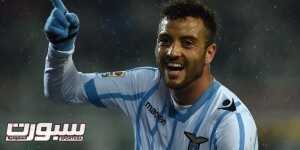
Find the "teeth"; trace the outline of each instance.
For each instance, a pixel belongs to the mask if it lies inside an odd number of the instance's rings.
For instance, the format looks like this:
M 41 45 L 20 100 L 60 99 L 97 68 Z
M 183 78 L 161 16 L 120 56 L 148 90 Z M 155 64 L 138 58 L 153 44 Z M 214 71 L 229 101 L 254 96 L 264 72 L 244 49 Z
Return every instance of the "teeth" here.
M 167 63 L 168 67 L 183 67 L 183 65 L 182 64 L 174 63 L 168 63 L 168 65 Z

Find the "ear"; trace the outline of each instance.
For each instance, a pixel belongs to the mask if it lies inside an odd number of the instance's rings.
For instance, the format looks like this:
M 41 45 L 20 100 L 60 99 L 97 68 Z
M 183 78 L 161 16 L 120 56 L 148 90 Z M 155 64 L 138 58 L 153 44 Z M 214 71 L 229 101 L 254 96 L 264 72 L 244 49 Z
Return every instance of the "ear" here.
M 206 49 L 205 62 L 206 64 L 210 64 L 213 60 L 215 56 L 217 49 L 217 47 L 215 43 L 213 43 L 209 45 Z

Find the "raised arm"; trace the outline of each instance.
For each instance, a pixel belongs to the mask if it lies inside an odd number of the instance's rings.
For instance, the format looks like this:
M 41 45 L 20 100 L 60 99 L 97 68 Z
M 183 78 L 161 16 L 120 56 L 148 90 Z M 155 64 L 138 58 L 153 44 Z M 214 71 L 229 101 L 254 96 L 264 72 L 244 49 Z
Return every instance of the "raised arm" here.
M 46 22 L 44 28 L 47 38 L 49 42 L 48 50 L 48 54 L 46 58 L 45 70 L 44 75 L 44 91 L 45 95 L 51 99 L 59 100 L 63 100 L 69 102 L 73 102 L 77 103 L 87 101 L 82 91 L 83 83 L 93 77 L 88 75 L 83 76 L 77 72 L 72 60 L 72 55 L 74 51 L 76 37 L 79 30 L 79 20 L 76 14 L 68 12 L 68 11 L 61 0 L 51 0 L 54 8 L 51 13 Z
M 54 9 L 52 11 L 45 25 L 44 29 L 49 42 L 48 53 L 46 59 L 44 77 L 44 92 L 46 96 L 52 100 L 58 100 L 73 103 L 79 103 L 88 102 L 100 107 L 121 109 L 125 114 L 134 118 L 136 115 L 138 107 L 143 98 L 147 98 L 144 95 L 158 88 L 158 84 L 160 80 L 158 70 L 154 68 L 148 67 L 137 68 L 124 71 L 101 73 L 79 73 L 73 63 L 72 56 L 74 51 L 76 36 L 79 30 L 79 21 L 77 16 L 73 13 L 68 12 L 62 2 L 58 0 L 56 1 L 53 0 Z

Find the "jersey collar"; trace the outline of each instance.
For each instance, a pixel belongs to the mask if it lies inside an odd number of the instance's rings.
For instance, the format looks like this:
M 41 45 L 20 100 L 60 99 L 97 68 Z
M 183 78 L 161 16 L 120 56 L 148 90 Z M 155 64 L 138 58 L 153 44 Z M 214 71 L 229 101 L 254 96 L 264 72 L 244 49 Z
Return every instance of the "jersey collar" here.
M 203 106 L 205 107 L 209 107 L 213 100 L 214 94 L 215 96 L 218 90 L 221 85 L 218 81 L 214 79 L 212 83 L 209 87 L 202 95 L 197 98 L 198 100 L 190 107 L 185 110 L 181 111 L 174 108 L 174 105 L 170 100 L 169 105 L 169 111 L 168 115 L 173 118 L 179 121 L 184 122 L 199 109 Z

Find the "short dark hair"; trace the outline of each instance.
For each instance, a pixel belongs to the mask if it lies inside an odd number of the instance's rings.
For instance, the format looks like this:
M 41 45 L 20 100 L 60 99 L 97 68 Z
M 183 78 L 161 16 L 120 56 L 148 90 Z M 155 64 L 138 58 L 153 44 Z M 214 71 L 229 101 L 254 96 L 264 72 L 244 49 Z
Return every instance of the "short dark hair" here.
M 215 42 L 215 40 L 217 32 L 217 25 L 215 17 L 215 13 L 204 4 L 203 4 L 196 0 L 172 0 L 164 6 L 161 12 L 161 17 L 174 20 L 187 17 L 189 16 L 202 19 L 205 27 L 207 31 L 207 41 L 206 46 L 210 45 L 210 44 Z

